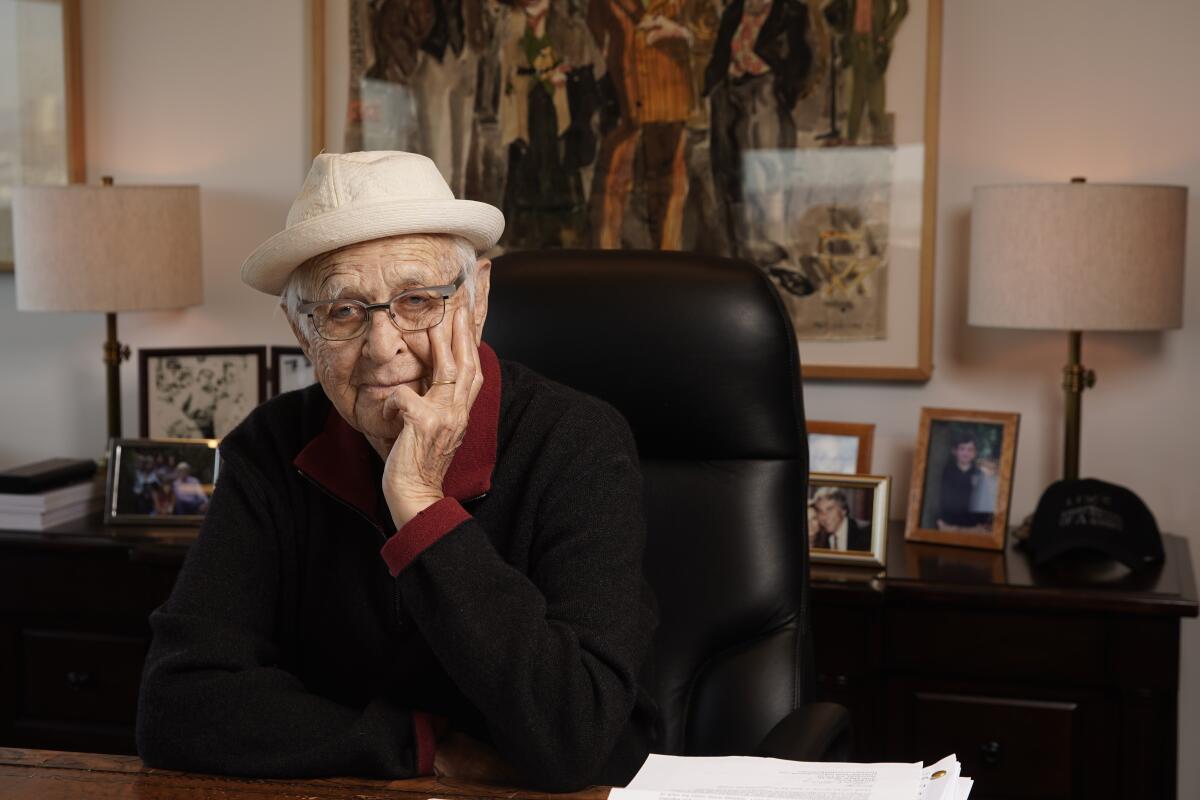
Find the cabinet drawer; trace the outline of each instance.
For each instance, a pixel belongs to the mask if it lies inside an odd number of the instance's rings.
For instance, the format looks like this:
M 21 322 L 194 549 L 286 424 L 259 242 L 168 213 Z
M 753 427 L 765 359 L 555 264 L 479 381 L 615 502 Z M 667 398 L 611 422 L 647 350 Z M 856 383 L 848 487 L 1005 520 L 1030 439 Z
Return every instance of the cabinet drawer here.
M 1072 778 L 1079 744 L 1076 740 L 1080 719 L 1080 704 L 1073 701 L 1052 701 L 924 691 L 917 691 L 910 695 L 907 738 L 918 757 L 929 760 L 956 752 L 966 774 L 973 778 L 981 796 L 1023 798 L 1068 798 L 1074 796 Z
M 149 643 L 141 637 L 85 633 L 68 631 L 26 629 L 21 632 L 23 679 L 23 702 L 20 716 L 25 719 L 127 724 L 134 723 L 141 672 Z
M 972 678 L 994 678 L 1006 681 L 1029 680 L 1041 683 L 1054 682 L 1070 685 L 1087 684 L 1094 685 L 1106 682 L 1109 657 L 1108 630 L 1102 620 L 1096 618 L 967 610 L 948 610 L 925 608 L 903 608 L 890 611 L 886 629 L 888 662 L 893 671 L 914 675 L 968 676 Z

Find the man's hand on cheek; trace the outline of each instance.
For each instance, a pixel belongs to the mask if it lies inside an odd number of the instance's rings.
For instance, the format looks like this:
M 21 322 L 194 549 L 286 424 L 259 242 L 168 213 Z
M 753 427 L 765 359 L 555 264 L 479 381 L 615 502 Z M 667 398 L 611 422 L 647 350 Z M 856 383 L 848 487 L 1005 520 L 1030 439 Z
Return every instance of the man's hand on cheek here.
M 483 380 L 471 317 L 467 310 L 460 306 L 438 326 L 429 330 L 431 367 L 424 396 L 403 385 L 386 400 L 383 411 L 384 420 L 402 419 L 403 427 L 387 458 L 383 479 L 383 492 L 398 530 L 419 513 L 443 497 L 442 484 L 454 456 L 466 433 L 470 410 L 482 386 Z

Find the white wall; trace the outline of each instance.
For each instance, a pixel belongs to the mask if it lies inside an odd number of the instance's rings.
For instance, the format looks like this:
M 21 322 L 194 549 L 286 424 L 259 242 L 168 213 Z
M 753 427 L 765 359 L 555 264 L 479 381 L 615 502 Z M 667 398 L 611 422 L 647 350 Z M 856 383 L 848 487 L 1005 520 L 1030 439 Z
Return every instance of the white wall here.
M 1014 515 L 1024 515 L 1061 469 L 1061 403 L 1058 373 L 1065 359 L 1066 335 L 967 328 L 965 321 L 969 205 L 972 186 L 1003 181 L 1056 181 L 1083 174 L 1093 181 L 1137 181 L 1185 184 L 1193 190 L 1184 330 L 1162 334 L 1087 335 L 1084 361 L 1098 372 L 1099 384 L 1085 396 L 1082 471 L 1132 487 L 1149 503 L 1163 529 L 1190 536 L 1194 558 L 1200 559 L 1200 493 L 1194 489 L 1200 446 L 1194 400 L 1200 393 L 1200 105 L 1196 101 L 1200 59 L 1193 40 L 1200 29 L 1200 3 L 1191 0 L 946 0 L 943 59 L 934 379 L 924 385 L 825 383 L 805 387 L 809 417 L 876 423 L 876 470 L 896 476 L 893 516 L 901 516 L 921 405 L 1019 411 L 1022 419 L 1013 501 Z M 244 255 L 280 226 L 306 167 L 305 3 L 293 0 L 84 0 L 83 34 L 89 179 L 112 173 L 119 182 L 196 182 L 203 188 L 206 304 L 183 312 L 123 315 L 121 336 L 133 347 L 289 343 L 290 336 L 271 299 L 241 287 L 236 271 Z M 100 357 L 101 316 L 16 313 L 11 276 L 0 276 L 0 411 L 4 418 L 0 466 L 56 455 L 99 456 L 104 434 L 104 380 Z M 1185 754 L 1200 751 L 1200 625 L 1188 620 L 1184 625 L 1179 796 L 1200 797 L 1200 763 Z M 136 432 L 136 365 L 124 367 L 124 422 L 126 434 Z
M 973 186 L 1002 182 L 1063 181 L 1080 174 L 1092 181 L 1136 181 L 1187 185 L 1191 191 L 1184 328 L 1177 332 L 1084 335 L 1084 362 L 1098 372 L 1097 386 L 1084 394 L 1081 472 L 1131 487 L 1149 504 L 1162 529 L 1189 536 L 1194 561 L 1200 559 L 1200 493 L 1195 487 L 1200 458 L 1200 430 L 1195 399 L 1200 391 L 1200 105 L 1197 101 L 1200 55 L 1193 41 L 1200 30 L 1200 2 L 1190 0 L 945 0 L 936 264 L 935 374 L 924 387 L 821 384 L 804 387 L 809 417 L 876 423 L 875 470 L 896 476 L 891 516 L 902 517 L 921 406 L 1017 411 L 1022 415 L 1012 507 L 1017 520 L 1032 511 L 1043 488 L 1061 475 L 1062 413 L 1060 370 L 1066 359 L 1067 334 L 969 328 L 966 323 L 970 199 Z M 1179 798 L 1200 795 L 1200 640 L 1200 623 L 1183 622 Z

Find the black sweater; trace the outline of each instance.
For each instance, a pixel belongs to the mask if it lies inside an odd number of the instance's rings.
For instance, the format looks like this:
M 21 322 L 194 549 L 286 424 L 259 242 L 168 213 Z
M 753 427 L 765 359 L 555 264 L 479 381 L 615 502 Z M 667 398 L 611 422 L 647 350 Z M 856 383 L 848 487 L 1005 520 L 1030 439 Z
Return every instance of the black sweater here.
M 383 464 L 363 437 L 341 421 L 319 386 L 286 394 L 262 406 L 222 442 L 220 474 L 211 507 L 169 599 L 150 619 L 154 635 L 143 678 L 137 733 L 139 754 L 150 766 L 248 776 L 410 776 L 428 771 L 432 761 L 430 714 L 448 719 L 452 727 L 488 741 L 532 784 L 561 792 L 593 782 L 623 784 L 638 770 L 654 738 L 656 711 L 638 682 L 655 626 L 654 604 L 641 570 L 644 529 L 636 451 L 625 421 L 607 405 L 495 357 L 485 345 L 481 350 L 487 391 L 501 385 L 491 422 L 473 409 L 467 440 L 495 442 L 491 488 L 483 497 L 446 499 L 431 517 L 453 520 L 453 526 L 432 536 L 424 513 L 392 537 L 389 546 L 418 538 L 424 543 L 400 562 L 380 556 L 391 533 L 379 483 Z M 294 463 L 303 452 L 337 453 L 336 462 L 303 474 Z

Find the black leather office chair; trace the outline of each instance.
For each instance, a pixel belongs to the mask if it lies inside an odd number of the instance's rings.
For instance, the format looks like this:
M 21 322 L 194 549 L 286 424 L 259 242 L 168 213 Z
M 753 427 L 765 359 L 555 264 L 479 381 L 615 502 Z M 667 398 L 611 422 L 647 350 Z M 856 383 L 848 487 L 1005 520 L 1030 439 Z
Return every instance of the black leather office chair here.
M 484 336 L 501 357 L 519 361 L 549 377 L 609 401 L 628 419 L 640 450 L 648 528 L 646 568 L 661 610 L 650 681 L 665 724 L 659 752 L 688 755 L 767 755 L 804 760 L 846 760 L 849 756 L 849 715 L 841 706 L 813 703 L 813 675 L 808 607 L 806 525 L 807 452 L 797 350 L 791 323 L 770 281 L 750 264 L 689 253 L 559 250 L 508 254 L 495 260 L 489 317 Z

